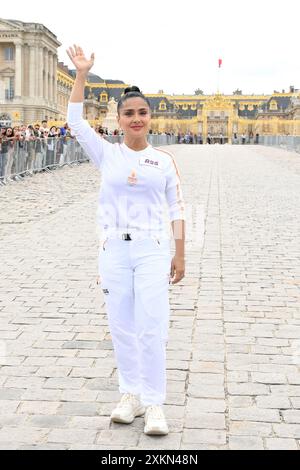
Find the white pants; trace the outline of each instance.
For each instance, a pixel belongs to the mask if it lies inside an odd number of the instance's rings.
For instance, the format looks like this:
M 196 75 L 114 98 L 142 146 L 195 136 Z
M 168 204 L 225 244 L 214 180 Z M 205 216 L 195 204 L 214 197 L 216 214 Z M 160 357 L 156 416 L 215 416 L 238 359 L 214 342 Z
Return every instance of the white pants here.
M 99 256 L 99 273 L 104 294 L 109 325 L 118 367 L 119 385 L 119 393 L 128 393 L 139 395 L 144 406 L 156 405 L 162 405 L 166 398 L 166 344 L 168 339 L 169 317 L 170 312 L 169 297 L 171 258 L 170 240 L 149 238 L 131 241 L 125 241 L 115 238 L 109 238 L 101 246 Z

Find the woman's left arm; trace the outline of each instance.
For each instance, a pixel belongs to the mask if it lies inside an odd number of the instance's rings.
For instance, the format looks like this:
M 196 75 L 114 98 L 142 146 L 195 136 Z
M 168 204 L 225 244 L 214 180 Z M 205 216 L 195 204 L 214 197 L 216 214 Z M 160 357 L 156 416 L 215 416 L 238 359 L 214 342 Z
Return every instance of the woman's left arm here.
M 171 272 L 172 284 L 177 284 L 184 278 L 185 274 L 185 231 L 186 227 L 185 220 L 185 205 L 182 192 L 180 175 L 175 161 L 172 155 L 170 155 L 170 159 L 166 174 L 167 185 L 166 186 L 166 197 L 169 208 L 169 213 L 174 237 L 176 248 L 176 252 L 171 265 Z
M 172 260 L 171 268 L 171 272 L 172 284 L 176 284 L 180 282 L 185 276 L 185 220 L 177 220 L 172 222 L 172 228 L 175 242 L 176 250 L 175 256 Z

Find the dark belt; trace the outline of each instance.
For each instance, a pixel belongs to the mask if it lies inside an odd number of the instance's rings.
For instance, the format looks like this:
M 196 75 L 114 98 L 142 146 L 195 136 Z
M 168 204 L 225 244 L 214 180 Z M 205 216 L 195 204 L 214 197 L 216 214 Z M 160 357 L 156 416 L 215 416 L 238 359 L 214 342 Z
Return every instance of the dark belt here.
M 122 234 L 122 239 L 125 241 L 132 241 L 131 234 Z

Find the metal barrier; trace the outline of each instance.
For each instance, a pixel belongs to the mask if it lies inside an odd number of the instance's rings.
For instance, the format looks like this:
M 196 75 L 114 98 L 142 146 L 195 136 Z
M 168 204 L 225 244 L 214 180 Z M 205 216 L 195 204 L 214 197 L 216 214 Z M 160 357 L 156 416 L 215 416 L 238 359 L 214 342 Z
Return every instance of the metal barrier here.
M 7 184 L 9 181 L 18 180 L 25 176 L 44 171 L 48 172 L 59 167 L 75 165 L 77 165 L 90 159 L 75 139 L 67 137 L 58 138 L 38 139 L 30 141 L 15 141 L 3 140 L 0 146 L 0 185 Z M 163 135 L 149 135 L 148 142 L 154 146 L 162 146 L 175 144 L 175 136 Z M 123 140 L 123 136 L 105 136 L 105 139 L 113 143 L 121 143 Z
M 300 136 L 284 136 L 279 135 L 275 136 L 260 136 L 260 145 L 273 146 L 278 148 L 282 148 L 290 151 L 294 151 L 300 153 Z
M 171 135 L 161 134 L 162 135 L 154 134 L 149 134 L 148 137 L 148 141 L 153 147 L 158 146 L 173 145 L 177 143 L 177 138 L 175 135 Z M 105 139 L 112 143 L 122 143 L 124 138 L 124 136 L 120 135 L 116 136 L 110 135 L 109 136 L 105 136 Z

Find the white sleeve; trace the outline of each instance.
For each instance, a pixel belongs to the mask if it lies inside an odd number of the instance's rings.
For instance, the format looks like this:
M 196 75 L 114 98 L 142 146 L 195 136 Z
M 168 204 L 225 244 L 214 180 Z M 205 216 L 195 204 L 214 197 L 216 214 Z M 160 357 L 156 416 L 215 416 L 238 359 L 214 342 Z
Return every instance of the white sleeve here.
M 100 170 L 102 169 L 103 162 L 106 148 L 110 148 L 112 144 L 106 141 L 97 134 L 93 128 L 89 125 L 88 121 L 83 119 L 83 103 L 77 103 L 69 102 L 68 105 L 67 120 L 68 124 L 71 129 L 72 133 L 76 138 L 79 143 L 87 154 L 91 159 L 95 166 Z
M 166 169 L 166 188 L 165 192 L 168 205 L 169 209 L 170 221 L 172 222 L 176 220 L 186 220 L 185 211 L 185 205 L 182 191 L 180 175 L 176 164 L 174 159 L 170 155 L 170 160 L 168 165 Z

